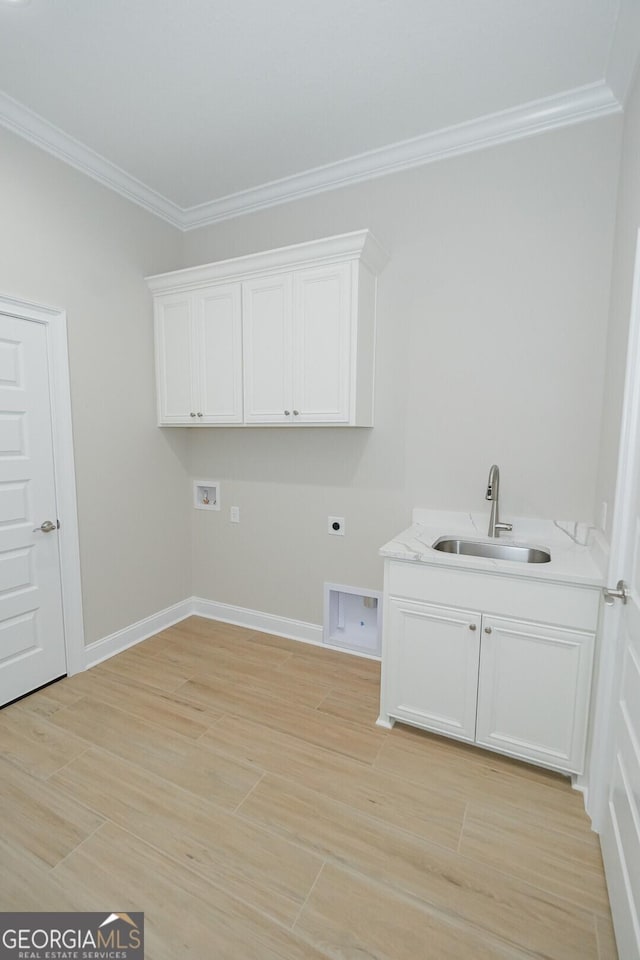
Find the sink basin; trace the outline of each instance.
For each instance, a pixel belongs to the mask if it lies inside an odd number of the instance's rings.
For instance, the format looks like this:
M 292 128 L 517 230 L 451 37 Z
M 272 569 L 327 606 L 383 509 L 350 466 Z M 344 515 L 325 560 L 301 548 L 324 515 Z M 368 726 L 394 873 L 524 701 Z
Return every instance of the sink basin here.
M 433 543 L 433 549 L 444 553 L 487 558 L 501 560 L 508 560 L 526 563 L 545 563 L 550 561 L 551 557 L 550 553 L 545 549 L 512 543 L 502 543 L 498 541 L 474 540 L 446 537 L 441 537 Z

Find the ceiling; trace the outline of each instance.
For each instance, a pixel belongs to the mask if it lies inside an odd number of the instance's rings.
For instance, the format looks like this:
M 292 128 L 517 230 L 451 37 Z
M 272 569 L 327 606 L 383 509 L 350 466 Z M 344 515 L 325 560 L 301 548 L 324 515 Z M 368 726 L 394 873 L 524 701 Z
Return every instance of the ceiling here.
M 25 4 L 0 2 L 0 122 L 175 223 L 185 228 L 449 154 L 620 109 L 632 57 L 628 23 L 638 0 L 229 0 L 32 0 Z

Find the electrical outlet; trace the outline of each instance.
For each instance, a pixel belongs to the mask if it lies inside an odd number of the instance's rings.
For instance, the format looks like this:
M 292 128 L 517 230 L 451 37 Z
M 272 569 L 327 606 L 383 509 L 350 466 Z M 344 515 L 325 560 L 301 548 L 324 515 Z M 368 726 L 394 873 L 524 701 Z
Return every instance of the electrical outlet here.
M 328 533 L 332 535 L 344 536 L 345 532 L 345 520 L 341 517 L 334 517 L 330 516 L 328 519 Z
M 230 506 L 230 522 L 235 523 L 240 523 L 240 511 L 238 506 Z

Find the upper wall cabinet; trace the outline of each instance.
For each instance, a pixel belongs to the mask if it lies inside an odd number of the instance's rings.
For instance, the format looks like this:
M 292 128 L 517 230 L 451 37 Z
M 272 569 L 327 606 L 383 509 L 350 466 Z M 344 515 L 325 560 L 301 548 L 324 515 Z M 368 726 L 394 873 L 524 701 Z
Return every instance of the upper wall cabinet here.
M 147 278 L 154 297 L 158 421 L 160 425 L 325 425 L 372 426 L 373 419 L 376 277 L 387 257 L 367 230 Z
M 196 422 L 209 424 L 242 422 L 241 346 L 241 292 L 237 284 L 218 284 L 197 291 L 160 295 L 155 300 L 155 341 L 159 423 L 167 425 Z

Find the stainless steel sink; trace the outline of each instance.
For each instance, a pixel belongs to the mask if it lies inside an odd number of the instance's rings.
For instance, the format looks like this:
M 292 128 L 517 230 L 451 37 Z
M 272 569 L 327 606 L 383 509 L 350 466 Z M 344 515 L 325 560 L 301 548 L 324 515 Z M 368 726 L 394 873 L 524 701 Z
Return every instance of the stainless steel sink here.
M 501 560 L 508 560 L 526 563 L 545 563 L 551 560 L 551 554 L 545 549 L 518 544 L 495 541 L 461 539 L 450 537 L 441 537 L 433 543 L 433 549 L 444 553 L 487 558 Z

